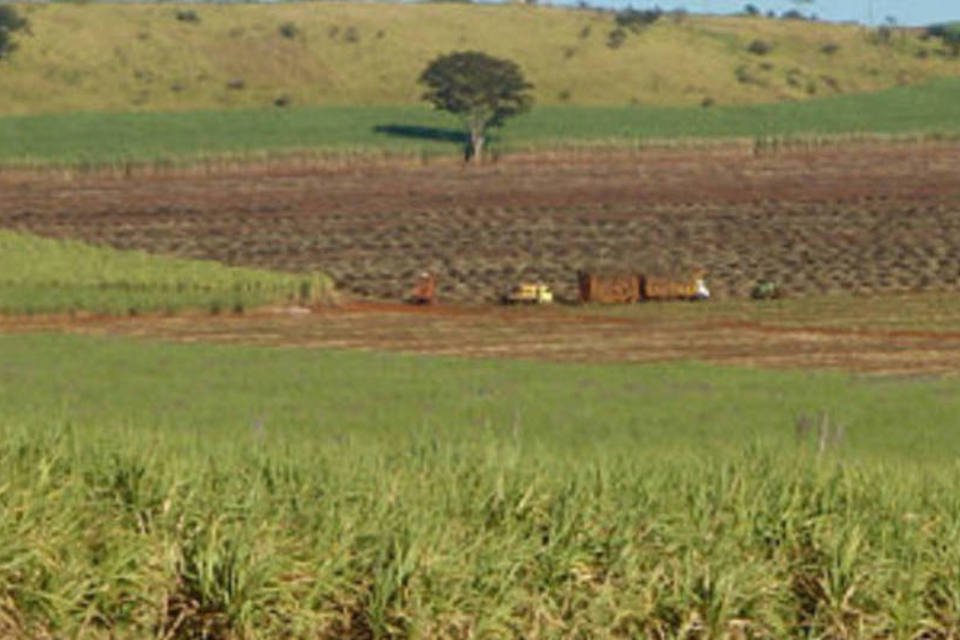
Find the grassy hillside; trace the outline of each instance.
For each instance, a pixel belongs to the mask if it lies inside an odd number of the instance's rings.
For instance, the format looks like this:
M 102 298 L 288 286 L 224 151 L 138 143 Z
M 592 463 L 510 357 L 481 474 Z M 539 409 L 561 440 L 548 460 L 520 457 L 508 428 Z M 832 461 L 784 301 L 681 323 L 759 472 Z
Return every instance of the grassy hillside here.
M 182 160 L 223 155 L 256 158 L 266 154 L 303 150 L 318 153 L 346 153 L 457 154 L 463 143 L 459 122 L 447 115 L 420 106 L 320 107 L 160 113 L 82 113 L 0 117 L 0 164 L 101 164 Z M 724 107 L 632 107 L 544 106 L 512 121 L 495 134 L 494 150 L 536 149 L 579 144 L 632 145 L 653 139 L 753 138 L 852 134 L 957 134 L 960 130 L 955 108 L 960 96 L 960 79 L 944 78 L 919 87 L 898 87 L 876 93 L 842 96 L 816 101 Z
M 628 30 L 622 44 L 612 48 L 609 35 L 615 28 L 612 14 L 568 9 L 515 6 L 472 6 L 449 4 L 343 4 L 323 2 L 268 5 L 130 5 L 80 4 L 20 5 L 20 11 L 30 20 L 32 35 L 19 36 L 20 49 L 0 66 L 0 113 L 32 113 L 80 110 L 182 110 L 271 105 L 281 97 L 296 105 L 393 105 L 418 103 L 417 75 L 432 57 L 456 49 L 480 49 L 517 60 L 534 83 L 540 104 L 617 105 L 696 105 L 707 99 L 721 105 L 793 100 L 880 89 L 960 72 L 960 61 L 949 57 L 937 41 L 922 41 L 916 32 L 896 32 L 888 43 L 862 27 L 752 18 L 666 17 L 636 34 Z M 746 51 L 756 39 L 772 46 L 763 56 Z
M 874 380 L 835 375 L 760 372 L 686 364 L 598 366 L 424 358 L 366 353 L 170 344 L 53 336 L 0 336 L 0 636 L 30 638 L 640 638 L 951 638 L 960 621 L 960 501 L 957 497 L 958 381 Z M 816 425 L 806 434 L 793 428 L 797 414 L 822 408 L 847 428 L 819 449 Z
M 259 270 L 229 267 L 214 262 L 177 259 L 151 255 L 135 251 L 121 251 L 87 245 L 79 242 L 54 240 L 0 230 L 0 313 L 46 313 L 84 311 L 122 314 L 150 311 L 174 311 L 185 308 L 231 311 L 277 302 L 299 301 L 302 296 L 319 297 L 330 294 L 330 282 L 324 277 L 302 277 Z

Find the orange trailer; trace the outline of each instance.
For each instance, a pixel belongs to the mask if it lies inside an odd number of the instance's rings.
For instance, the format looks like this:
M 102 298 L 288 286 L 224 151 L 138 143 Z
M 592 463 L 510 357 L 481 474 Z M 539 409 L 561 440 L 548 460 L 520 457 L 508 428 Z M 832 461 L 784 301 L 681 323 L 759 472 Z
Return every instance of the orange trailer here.
M 635 274 L 619 273 L 591 273 L 584 271 L 578 271 L 579 298 L 581 302 L 610 303 L 635 303 L 641 298 L 641 277 Z
M 693 278 L 682 280 L 660 277 L 643 277 L 642 282 L 643 300 L 695 300 L 709 297 L 709 293 L 706 289 L 702 278 Z
M 710 294 L 704 282 L 706 271 L 697 270 L 689 277 L 685 279 L 626 273 L 591 273 L 580 270 L 577 275 L 581 302 L 608 303 L 633 303 L 646 300 L 700 300 L 709 298 Z

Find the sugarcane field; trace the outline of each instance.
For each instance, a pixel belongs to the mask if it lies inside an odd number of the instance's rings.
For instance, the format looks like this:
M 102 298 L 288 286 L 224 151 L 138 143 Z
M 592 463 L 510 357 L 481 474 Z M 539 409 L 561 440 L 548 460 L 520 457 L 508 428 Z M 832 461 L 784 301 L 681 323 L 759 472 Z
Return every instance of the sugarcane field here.
M 960 31 L 947 3 L 766 2 L 633 7 L 611 2 L 274 2 L 107 2 L 0 3 L 0 451 L 0 640 L 569 640 L 954 640 L 960 637 Z

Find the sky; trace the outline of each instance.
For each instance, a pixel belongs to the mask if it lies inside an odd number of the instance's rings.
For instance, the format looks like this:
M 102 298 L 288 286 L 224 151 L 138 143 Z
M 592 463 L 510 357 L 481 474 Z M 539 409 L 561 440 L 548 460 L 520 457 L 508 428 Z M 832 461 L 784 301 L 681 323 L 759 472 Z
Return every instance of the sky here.
M 799 4 L 790 0 L 592 0 L 588 4 L 618 8 L 629 6 L 642 9 L 657 6 L 665 10 L 683 8 L 694 13 L 731 13 L 741 11 L 745 4 L 752 3 L 763 11 L 773 10 L 779 13 L 796 7 L 805 13 L 815 13 L 822 19 L 834 21 L 852 21 L 874 24 L 883 24 L 888 16 L 894 17 L 897 24 L 918 26 L 947 21 L 960 20 L 960 0 L 816 0 Z M 577 4 L 577 0 L 552 0 L 549 4 Z

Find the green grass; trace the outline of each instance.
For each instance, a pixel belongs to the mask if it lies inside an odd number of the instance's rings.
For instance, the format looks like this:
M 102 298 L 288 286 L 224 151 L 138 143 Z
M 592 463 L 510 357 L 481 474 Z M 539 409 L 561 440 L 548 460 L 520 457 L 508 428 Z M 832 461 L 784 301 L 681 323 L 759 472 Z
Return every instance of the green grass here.
M 760 372 L 683 363 L 644 367 L 629 365 L 550 365 L 532 362 L 470 361 L 331 351 L 185 346 L 51 336 L 30 338 L 0 336 L 5 367 L 0 398 L 6 416 L 26 420 L 32 415 L 103 429 L 130 424 L 146 433 L 227 440 L 256 434 L 259 425 L 285 442 L 342 437 L 364 443 L 399 444 L 416 435 L 460 435 L 490 433 L 568 456 L 628 449 L 641 459 L 670 449 L 737 450 L 754 442 L 782 448 L 794 443 L 794 419 L 801 413 L 823 410 L 847 426 L 845 453 L 854 459 L 950 462 L 960 439 L 960 382 L 859 378 L 833 373 Z
M 322 154 L 379 153 L 421 154 L 458 153 L 459 143 L 448 139 L 459 134 L 459 123 L 449 115 L 414 107 L 321 107 L 284 110 L 239 110 L 216 112 L 120 114 L 100 113 L 0 117 L 0 162 L 8 164 L 98 164 L 187 160 L 222 155 L 256 158 L 264 154 L 303 151 Z M 960 95 L 960 80 L 942 79 L 920 87 L 901 87 L 879 93 L 840 97 L 811 102 L 703 109 L 698 107 L 541 107 L 509 123 L 496 136 L 495 149 L 505 150 L 601 144 L 624 147 L 663 139 L 777 138 L 883 134 L 896 135 L 955 135 L 960 129 L 960 121 L 955 116 L 955 105 Z M 407 132 L 382 133 L 377 127 L 408 127 Z
M 7 636 L 233 638 L 692 637 L 724 637 L 748 628 L 750 637 L 952 637 L 960 624 L 960 504 L 956 491 L 960 381 L 863 380 L 835 374 L 769 373 L 688 364 L 591 366 L 438 359 L 394 355 L 157 343 L 52 335 L 0 337 L 0 632 Z M 795 413 L 819 408 L 848 426 L 842 444 L 818 456 L 814 443 L 794 439 Z
M 939 41 L 923 41 L 918 30 L 897 30 L 889 42 L 881 42 L 868 30 L 860 26 L 736 17 L 667 17 L 638 33 L 630 33 L 620 48 L 609 47 L 609 34 L 615 27 L 613 13 L 549 7 L 447 3 L 404 3 L 292 2 L 266 4 L 60 3 L 20 5 L 19 10 L 31 21 L 31 35 L 17 35 L 19 49 L 4 63 L 0 77 L 0 113 L 26 114 L 83 111 L 153 111 L 267 107 L 283 96 L 296 105 L 413 105 L 420 101 L 417 76 L 433 57 L 455 50 L 475 49 L 516 60 L 532 83 L 539 104 L 607 105 L 698 105 L 707 97 L 722 105 L 779 102 L 877 90 L 960 73 L 960 58 L 952 57 Z M 758 39 L 772 44 L 771 52 L 761 57 L 747 52 L 748 44 Z M 175 15 L 184 8 L 196 13 L 197 22 L 181 22 Z M 280 31 L 285 25 L 294 27 L 287 38 Z M 823 53 L 828 43 L 836 52 Z
M 330 282 L 323 276 L 299 276 L 252 269 L 227 267 L 211 261 L 193 261 L 152 255 L 142 252 L 96 247 L 73 241 L 49 239 L 0 229 L 0 313 L 15 314 L 91 312 L 117 314 L 133 314 L 152 311 L 173 312 L 185 309 L 202 309 L 218 312 L 232 312 L 270 303 L 318 300 L 331 292 Z

